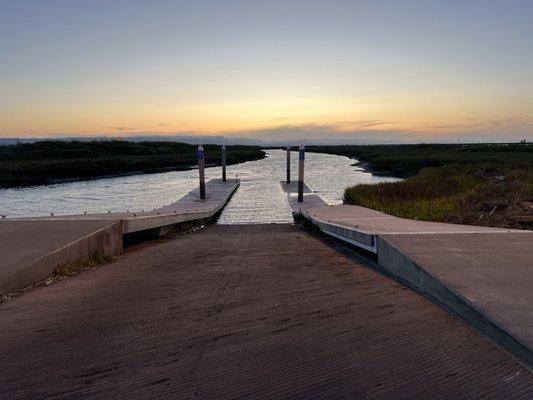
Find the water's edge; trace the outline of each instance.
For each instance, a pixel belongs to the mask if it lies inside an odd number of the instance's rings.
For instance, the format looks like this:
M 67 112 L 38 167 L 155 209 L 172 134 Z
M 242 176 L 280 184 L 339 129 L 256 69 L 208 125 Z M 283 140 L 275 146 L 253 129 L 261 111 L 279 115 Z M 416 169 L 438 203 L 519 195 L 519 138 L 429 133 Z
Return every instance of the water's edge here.
M 198 171 L 194 169 L 148 174 L 141 174 L 23 188 L 0 189 L 0 213 L 12 217 L 25 217 L 49 215 L 51 212 L 57 215 L 106 212 L 151 210 L 174 202 L 196 187 L 198 183 Z M 266 158 L 227 166 L 228 178 L 238 177 L 241 181 L 241 185 L 218 219 L 219 224 L 260 223 L 281 223 L 292 222 L 292 216 L 286 199 L 280 188 L 280 181 L 286 180 L 286 150 L 267 150 Z M 347 157 L 320 153 L 307 153 L 305 163 L 305 180 L 307 185 L 330 204 L 341 204 L 345 187 L 357 184 L 383 182 L 394 178 L 375 176 L 358 166 L 353 166 L 353 160 Z M 221 178 L 221 167 L 210 167 L 205 169 L 206 179 Z M 297 177 L 298 165 L 298 157 L 296 152 L 291 152 L 291 168 L 293 179 Z

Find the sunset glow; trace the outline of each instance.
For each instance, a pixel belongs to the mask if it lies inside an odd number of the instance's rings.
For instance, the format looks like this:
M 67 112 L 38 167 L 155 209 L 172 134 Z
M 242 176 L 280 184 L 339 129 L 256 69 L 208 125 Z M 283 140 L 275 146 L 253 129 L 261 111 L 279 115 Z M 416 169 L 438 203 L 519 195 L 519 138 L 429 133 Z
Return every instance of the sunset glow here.
M 0 13 L 0 47 L 3 61 L 0 65 L 0 137 L 35 137 L 101 135 L 122 136 L 158 134 L 247 136 L 268 139 L 270 135 L 326 138 L 344 135 L 352 140 L 513 140 L 530 136 L 533 129 L 533 48 L 529 43 L 533 35 L 533 3 L 526 1 L 376 2 L 372 1 L 288 2 L 229 1 L 223 2 L 59 1 L 20 1 L 4 4 Z

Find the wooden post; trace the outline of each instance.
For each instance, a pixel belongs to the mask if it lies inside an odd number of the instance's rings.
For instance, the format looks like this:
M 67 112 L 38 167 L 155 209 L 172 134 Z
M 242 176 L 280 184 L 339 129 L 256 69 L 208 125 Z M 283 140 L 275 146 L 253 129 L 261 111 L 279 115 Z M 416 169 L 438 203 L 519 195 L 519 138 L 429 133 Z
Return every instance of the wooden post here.
M 290 184 L 290 155 L 291 147 L 289 146 L 288 145 L 286 150 L 287 154 L 287 161 L 286 174 L 287 172 L 286 183 L 289 184 Z
M 205 181 L 204 160 L 204 151 L 203 146 L 199 145 L 197 152 L 198 164 L 199 173 L 200 189 L 200 199 L 205 199 Z
M 300 145 L 299 148 L 299 170 L 298 191 L 298 202 L 303 202 L 304 179 L 304 167 L 305 153 L 305 149 L 304 145 Z
M 226 148 L 224 144 L 222 147 L 222 179 L 225 183 L 226 179 Z

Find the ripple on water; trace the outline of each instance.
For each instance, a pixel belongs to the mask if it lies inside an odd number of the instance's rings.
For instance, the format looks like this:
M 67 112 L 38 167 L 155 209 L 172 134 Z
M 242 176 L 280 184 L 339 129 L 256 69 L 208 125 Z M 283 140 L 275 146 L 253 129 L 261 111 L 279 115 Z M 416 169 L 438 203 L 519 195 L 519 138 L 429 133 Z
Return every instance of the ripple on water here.
M 192 170 L 130 176 L 17 189 L 8 189 L 0 190 L 0 213 L 15 217 L 47 215 L 52 211 L 56 215 L 81 213 L 85 211 L 91 213 L 113 211 L 151 209 L 169 204 L 183 196 L 196 187 L 198 170 Z M 241 185 L 222 212 L 217 223 L 222 224 L 278 223 L 292 223 L 292 216 L 285 197 L 280 188 L 279 182 L 285 179 L 286 154 L 284 150 L 269 150 L 266 159 L 228 166 L 228 178 L 234 178 L 236 174 L 241 180 Z M 346 157 L 314 153 L 306 153 L 305 179 L 308 186 L 315 191 L 329 204 L 341 204 L 344 188 L 351 185 L 363 183 L 373 183 L 394 180 L 393 178 L 375 176 L 351 165 L 354 161 Z M 220 178 L 220 167 L 206 168 L 206 179 Z M 291 169 L 294 173 L 297 169 L 297 153 L 293 152 L 291 159 Z

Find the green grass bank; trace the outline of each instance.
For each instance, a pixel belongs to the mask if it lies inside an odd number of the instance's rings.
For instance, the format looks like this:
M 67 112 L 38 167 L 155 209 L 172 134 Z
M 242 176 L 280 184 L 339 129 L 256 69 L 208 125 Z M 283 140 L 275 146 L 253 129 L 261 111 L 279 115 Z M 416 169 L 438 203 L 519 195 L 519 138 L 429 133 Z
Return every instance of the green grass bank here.
M 135 174 L 150 173 L 189 169 L 196 165 L 196 145 L 173 142 L 92 141 L 41 141 L 35 143 L 0 146 L 0 187 L 4 188 L 51 184 L 60 182 Z M 249 146 L 227 146 L 227 165 L 265 158 L 265 152 L 259 147 Z M 221 165 L 221 145 L 205 145 L 206 166 Z
M 533 144 L 422 144 L 417 145 L 326 146 L 310 146 L 307 151 L 342 155 L 358 159 L 363 167 L 375 173 L 407 178 L 400 182 L 353 186 L 345 189 L 344 202 L 376 209 L 400 217 L 424 220 L 512 228 L 533 229 Z

